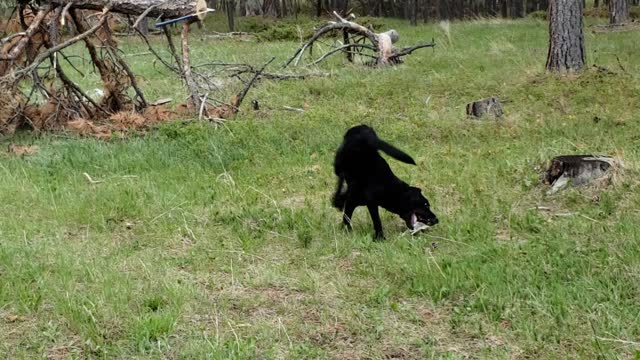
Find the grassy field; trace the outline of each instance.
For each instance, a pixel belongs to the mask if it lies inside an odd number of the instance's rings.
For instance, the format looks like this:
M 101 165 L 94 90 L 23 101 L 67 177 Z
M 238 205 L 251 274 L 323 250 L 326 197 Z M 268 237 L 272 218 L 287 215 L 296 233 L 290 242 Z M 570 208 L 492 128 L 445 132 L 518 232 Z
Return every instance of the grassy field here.
M 543 73 L 547 49 L 547 23 L 532 19 L 519 21 L 487 20 L 410 28 L 403 22 L 379 20 L 401 32 L 401 47 L 436 38 L 437 48 L 418 51 L 399 67 L 375 70 L 347 64 L 337 58 L 318 67 L 332 76 L 301 81 L 263 82 L 248 95 L 262 104 L 262 111 L 246 110 L 220 128 L 201 123 L 167 124 L 143 136 L 107 142 L 58 134 L 45 135 L 21 134 L 1 139 L 4 149 L 10 143 L 38 144 L 39 153 L 23 158 L 0 153 L 0 358 L 88 358 L 339 359 L 424 358 L 428 359 L 499 358 L 640 358 L 640 145 L 640 42 L 637 32 L 597 34 L 585 32 L 589 63 L 608 68 L 612 75 L 591 68 L 578 76 L 558 77 Z M 401 178 L 423 188 L 441 222 L 429 232 L 411 238 L 400 219 L 382 211 L 386 242 L 373 242 L 371 224 L 366 209 L 356 209 L 353 233 L 342 232 L 339 213 L 328 202 L 335 183 L 331 158 L 346 128 L 359 123 L 374 125 L 380 136 L 411 154 L 419 164 L 416 168 L 391 160 L 390 166 Z M 621 157 L 628 168 L 615 187 L 579 188 L 548 195 L 539 178 L 545 162 L 555 155 L 597 152 Z M 193 56 L 200 62 L 220 60 L 262 64 L 274 54 L 280 64 L 299 46 L 296 41 L 264 42 L 200 39 L 194 35 Z M 159 67 L 154 68 L 148 55 L 127 56 L 151 99 L 185 94 L 176 78 Z M 506 118 L 498 122 L 475 122 L 464 117 L 465 103 L 494 94 L 504 100 Z M 146 50 L 136 41 L 120 44 L 125 53 L 137 54 Z M 304 107 L 304 114 L 281 110 L 283 106 Z M 90 185 L 83 173 L 103 182 Z M 80 81 L 98 84 L 95 76 Z

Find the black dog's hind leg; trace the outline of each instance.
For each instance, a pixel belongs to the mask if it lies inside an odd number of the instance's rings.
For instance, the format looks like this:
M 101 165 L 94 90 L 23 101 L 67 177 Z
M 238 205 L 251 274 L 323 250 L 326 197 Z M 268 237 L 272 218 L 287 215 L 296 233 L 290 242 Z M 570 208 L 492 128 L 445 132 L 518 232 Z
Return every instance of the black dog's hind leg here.
M 352 230 L 351 219 L 354 211 L 356 207 L 352 202 L 348 201 L 346 201 L 343 214 L 343 223 L 347 230 L 351 231 Z
M 341 210 L 344 208 L 346 197 L 346 191 L 343 191 L 344 182 L 345 182 L 343 177 L 339 177 L 337 183 L 336 190 L 332 198 L 332 205 L 336 208 Z
M 379 214 L 378 206 L 376 205 L 368 204 L 367 207 L 369 211 L 374 228 L 375 234 L 375 240 L 383 240 L 384 238 L 381 221 Z

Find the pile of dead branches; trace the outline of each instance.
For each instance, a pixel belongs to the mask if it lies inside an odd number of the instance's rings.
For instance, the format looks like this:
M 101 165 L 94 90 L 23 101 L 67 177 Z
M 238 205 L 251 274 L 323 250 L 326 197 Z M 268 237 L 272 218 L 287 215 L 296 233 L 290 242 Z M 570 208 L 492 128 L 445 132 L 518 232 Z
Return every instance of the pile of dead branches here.
M 312 57 L 313 45 L 324 36 L 334 35 L 336 33 L 342 33 L 342 42 L 337 43 L 328 51 L 306 65 L 316 65 L 335 53 L 344 53 L 348 61 L 352 62 L 359 57 L 369 58 L 366 64 L 374 66 L 382 66 L 402 63 L 402 57 L 410 54 L 417 49 L 436 46 L 434 41 L 400 49 L 396 49 L 393 45 L 399 38 L 397 31 L 392 29 L 381 33 L 376 33 L 371 29 L 344 18 L 334 11 L 333 14 L 337 21 L 330 21 L 317 29 L 312 37 L 302 45 L 286 63 L 285 67 L 291 64 L 297 65 L 307 51 Z M 349 18 L 354 20 L 355 16 L 352 13 Z
M 8 20 L 0 21 L 0 132 L 12 132 L 21 126 L 39 130 L 52 130 L 71 128 L 83 133 L 93 133 L 102 137 L 122 127 L 123 123 L 139 125 L 142 117 L 153 123 L 186 109 L 192 117 L 220 121 L 234 116 L 247 93 L 259 78 L 285 79 L 305 76 L 286 74 L 269 74 L 264 71 L 272 59 L 260 68 L 245 64 L 228 64 L 217 62 L 194 65 L 190 64 L 189 33 L 191 24 L 201 21 L 209 10 L 204 0 L 39 0 L 19 0 Z M 146 98 L 136 76 L 123 58 L 114 37 L 115 16 L 137 16 L 132 27 L 144 41 L 157 60 L 181 79 L 189 96 L 176 113 Z M 66 71 L 76 71 L 84 77 L 83 70 L 76 67 L 65 52 L 67 48 L 81 42 L 92 68 L 100 77 L 102 84 L 99 98 L 92 97 L 68 75 Z M 156 18 L 160 29 L 165 38 L 170 57 L 164 59 L 153 46 L 148 35 L 138 30 L 138 24 L 146 18 Z M 234 82 L 238 92 L 226 99 L 215 99 L 220 93 L 221 83 Z M 180 23 L 182 27 L 180 47 L 176 46 L 167 25 Z

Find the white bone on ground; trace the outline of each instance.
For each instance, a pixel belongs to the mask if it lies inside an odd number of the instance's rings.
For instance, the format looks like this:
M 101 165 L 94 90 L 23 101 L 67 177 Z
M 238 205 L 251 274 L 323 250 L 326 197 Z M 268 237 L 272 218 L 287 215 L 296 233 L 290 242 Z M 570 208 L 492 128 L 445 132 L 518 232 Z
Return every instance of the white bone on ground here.
M 413 235 L 421 231 L 429 228 L 429 226 L 421 222 L 415 222 L 413 225 L 413 230 L 411 231 L 411 235 Z

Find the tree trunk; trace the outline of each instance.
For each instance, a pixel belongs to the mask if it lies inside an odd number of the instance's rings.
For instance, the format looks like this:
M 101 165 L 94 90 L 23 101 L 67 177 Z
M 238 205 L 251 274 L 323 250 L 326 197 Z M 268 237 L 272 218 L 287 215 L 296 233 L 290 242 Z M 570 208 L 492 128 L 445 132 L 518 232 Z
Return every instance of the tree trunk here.
M 629 21 L 629 5 L 628 0 L 609 0 L 609 24 L 620 24 Z
M 516 0 L 514 1 L 513 12 L 512 17 L 516 18 L 520 18 L 524 16 L 523 9 L 523 4 L 522 0 Z
M 508 1 L 506 0 L 502 0 L 501 7 L 501 16 L 504 18 L 508 17 Z
M 417 22 L 418 4 L 418 0 L 411 0 L 410 15 L 410 24 L 413 26 L 417 26 Z
M 600 3 L 600 1 L 598 0 L 594 0 L 594 7 L 597 8 L 599 7 Z
M 548 10 L 549 6 L 548 0 L 540 0 L 539 9 L 542 10 Z
M 49 3 L 49 4 L 63 7 L 72 2 L 75 9 L 102 10 L 106 5 L 111 5 L 111 11 L 127 15 L 139 15 L 149 8 L 154 8 L 146 15 L 151 18 L 155 18 L 162 16 L 167 19 L 188 15 L 196 11 L 196 0 L 173 0 L 169 1 L 159 0 L 62 0 L 54 0 L 50 1 L 42 1 L 41 4 Z
M 341 16 L 347 16 L 348 6 L 348 0 L 337 0 L 336 3 L 336 9 Z
M 549 48 L 546 66 L 546 70 L 559 72 L 570 71 L 577 71 L 583 68 L 586 60 L 585 57 L 582 8 L 582 0 L 551 0 L 549 6 Z
M 235 1 L 233 0 L 227 0 L 226 3 L 226 11 L 228 23 L 229 32 L 234 32 L 234 25 Z

